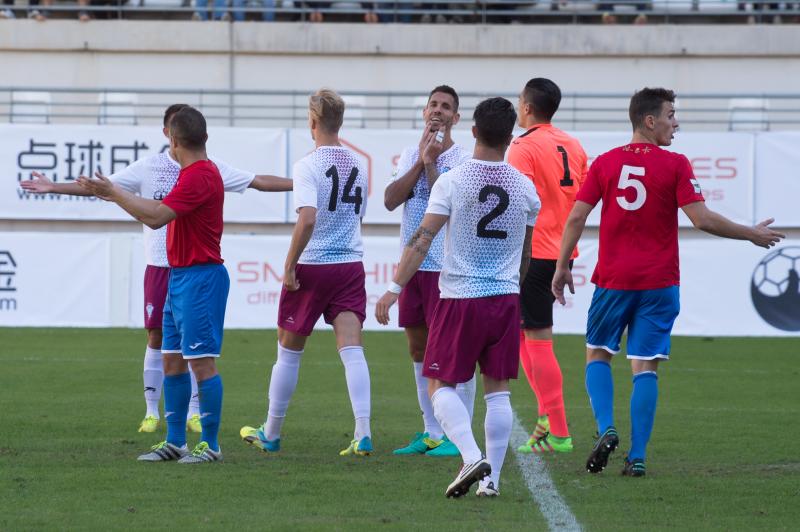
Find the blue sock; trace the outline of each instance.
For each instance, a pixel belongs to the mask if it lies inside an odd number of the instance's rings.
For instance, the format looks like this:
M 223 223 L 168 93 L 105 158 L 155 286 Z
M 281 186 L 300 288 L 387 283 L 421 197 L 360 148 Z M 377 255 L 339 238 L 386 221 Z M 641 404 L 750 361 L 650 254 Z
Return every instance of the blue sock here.
M 180 447 L 186 445 L 186 420 L 191 394 L 191 383 L 190 374 L 187 372 L 182 374 L 169 376 L 165 376 L 163 385 L 164 399 L 164 407 L 167 426 L 167 434 L 166 441 L 172 444 Z
M 198 383 L 200 410 L 200 418 L 202 429 L 201 440 L 206 442 L 212 450 L 219 451 L 218 434 L 221 415 L 223 392 L 223 387 L 220 374 Z
M 649 441 L 653 426 L 658 396 L 658 378 L 656 373 L 647 371 L 634 375 L 633 380 L 633 388 L 631 396 L 630 412 L 631 418 L 631 446 L 628 456 L 629 460 L 638 459 L 644 460 L 647 443 Z
M 614 426 L 613 411 L 613 397 L 614 389 L 610 363 L 603 361 L 593 361 L 586 366 L 585 375 L 585 382 L 586 388 L 597 424 L 598 428 L 598 433 L 601 435 L 610 427 Z

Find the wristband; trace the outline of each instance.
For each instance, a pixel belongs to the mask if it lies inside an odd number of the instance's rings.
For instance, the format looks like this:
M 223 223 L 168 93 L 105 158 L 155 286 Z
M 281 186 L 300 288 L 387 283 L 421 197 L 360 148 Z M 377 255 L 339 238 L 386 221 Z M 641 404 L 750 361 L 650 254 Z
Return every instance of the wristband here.
M 392 281 L 387 289 L 387 291 L 398 295 L 400 294 L 402 290 L 402 286 Z

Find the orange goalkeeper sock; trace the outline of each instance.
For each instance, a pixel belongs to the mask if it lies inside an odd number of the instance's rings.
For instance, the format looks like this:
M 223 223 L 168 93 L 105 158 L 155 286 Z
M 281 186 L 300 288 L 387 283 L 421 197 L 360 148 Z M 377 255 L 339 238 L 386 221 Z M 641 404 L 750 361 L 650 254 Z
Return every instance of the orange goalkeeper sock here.
M 521 331 L 520 346 L 520 361 L 529 384 L 535 395 L 537 403 L 538 415 L 539 418 L 544 417 L 546 414 L 536 381 L 533 374 L 533 366 L 531 358 L 526 346 L 526 339 L 523 331 Z
M 551 435 L 558 437 L 566 437 L 570 435 L 567 425 L 562 391 L 563 379 L 560 367 L 554 353 L 552 340 L 526 340 L 526 349 L 531 360 L 532 374 L 539 392 L 537 395 L 540 399 L 548 416 Z

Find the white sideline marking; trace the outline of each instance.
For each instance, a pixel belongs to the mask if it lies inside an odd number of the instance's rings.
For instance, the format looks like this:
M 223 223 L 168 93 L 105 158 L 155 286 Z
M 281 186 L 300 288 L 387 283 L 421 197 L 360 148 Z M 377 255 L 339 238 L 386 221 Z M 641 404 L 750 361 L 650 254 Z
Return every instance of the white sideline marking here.
M 513 421 L 511 437 L 509 443 L 521 472 L 526 485 L 540 509 L 548 524 L 549 529 L 555 531 L 580 531 L 581 527 L 566 502 L 559 494 L 542 458 L 537 455 L 525 455 L 517 451 L 517 447 L 525 444 L 528 439 L 529 435 L 520 422 L 516 413 L 512 408 Z

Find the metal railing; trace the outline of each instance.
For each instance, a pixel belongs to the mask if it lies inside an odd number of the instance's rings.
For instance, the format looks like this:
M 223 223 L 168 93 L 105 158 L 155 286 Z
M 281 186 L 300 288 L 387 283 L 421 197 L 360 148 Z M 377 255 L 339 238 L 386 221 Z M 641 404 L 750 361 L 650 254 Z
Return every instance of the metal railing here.
M 311 1 L 289 0 L 227 0 L 214 7 L 215 0 L 107 0 L 104 5 L 88 5 L 90 0 L 84 0 L 84 4 L 37 6 L 0 6 L 0 13 L 10 9 L 15 17 L 33 15 L 40 18 L 74 18 L 79 16 L 114 19 L 221 19 L 235 21 L 243 20 L 318 21 L 320 17 L 327 21 L 413 22 L 498 23 L 558 23 L 625 22 L 629 21 L 655 23 L 739 23 L 800 22 L 800 0 L 777 1 L 765 0 L 738 1 L 734 0 L 546 0 L 537 2 L 529 0 L 498 0 L 474 2 L 453 2 L 449 0 L 427 0 L 423 3 L 383 0 L 360 2 L 348 0 Z
M 173 103 L 186 103 L 201 109 L 210 125 L 253 127 L 306 127 L 309 90 L 280 91 L 171 89 L 70 89 L 46 87 L 0 87 L 0 121 L 34 124 L 58 123 L 65 124 L 161 124 L 164 110 Z M 750 131 L 800 129 L 800 94 L 703 94 L 678 94 L 678 118 L 683 128 L 693 130 L 745 130 Z M 345 128 L 417 128 L 421 122 L 422 111 L 427 101 L 427 93 L 407 92 L 342 91 L 346 103 Z M 630 93 L 565 93 L 556 120 L 561 127 L 576 130 L 606 130 L 627 127 Z M 478 101 L 490 96 L 503 96 L 516 103 L 518 93 L 460 93 L 460 114 L 469 119 Z M 471 121 L 461 120 L 459 128 L 468 128 Z

